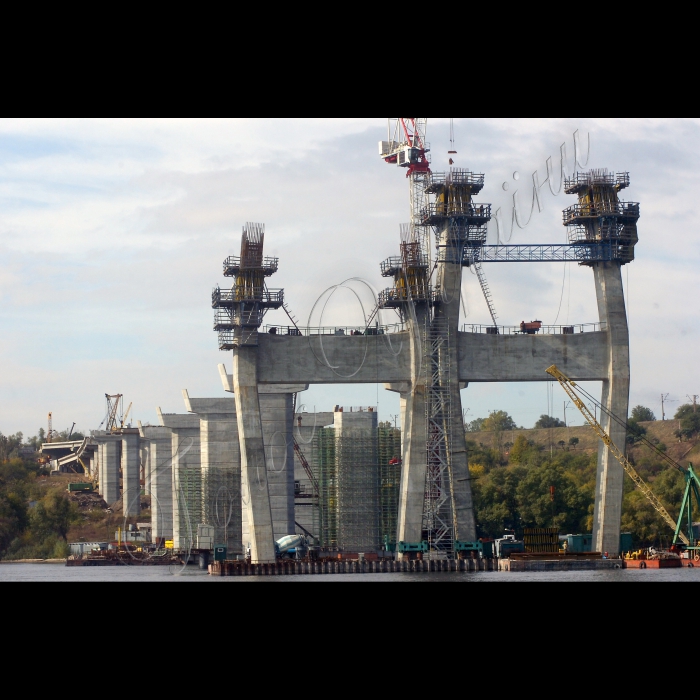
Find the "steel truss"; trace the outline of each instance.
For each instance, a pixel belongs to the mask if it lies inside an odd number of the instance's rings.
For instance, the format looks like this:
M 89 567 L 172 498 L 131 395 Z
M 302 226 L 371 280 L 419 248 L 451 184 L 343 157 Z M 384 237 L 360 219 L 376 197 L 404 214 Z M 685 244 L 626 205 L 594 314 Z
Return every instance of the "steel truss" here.
M 583 263 L 612 261 L 619 259 L 621 252 L 615 243 L 577 243 L 573 244 L 517 245 L 499 245 L 465 246 L 463 264 L 467 267 L 481 263 L 506 262 L 574 262 Z
M 423 530 L 430 549 L 453 553 L 456 527 L 451 465 L 452 421 L 450 354 L 450 338 L 449 327 L 445 319 L 437 317 L 426 327 L 424 338 L 426 353 L 425 363 L 426 381 L 427 470 L 423 518 Z

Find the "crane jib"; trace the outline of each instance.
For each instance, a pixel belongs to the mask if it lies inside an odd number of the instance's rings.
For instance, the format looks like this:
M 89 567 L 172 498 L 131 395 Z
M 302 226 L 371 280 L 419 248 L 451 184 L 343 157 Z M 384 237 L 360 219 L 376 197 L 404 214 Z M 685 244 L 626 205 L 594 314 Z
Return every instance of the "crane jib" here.
M 634 483 L 639 488 L 662 518 L 674 531 L 676 535 L 685 545 L 690 546 L 690 541 L 686 535 L 680 531 L 680 522 L 674 521 L 664 506 L 644 481 L 624 455 L 617 447 L 607 433 L 596 419 L 584 405 L 574 388 L 576 384 L 560 371 L 555 364 L 545 371 L 556 379 L 582 413 L 584 417 L 601 439 Z

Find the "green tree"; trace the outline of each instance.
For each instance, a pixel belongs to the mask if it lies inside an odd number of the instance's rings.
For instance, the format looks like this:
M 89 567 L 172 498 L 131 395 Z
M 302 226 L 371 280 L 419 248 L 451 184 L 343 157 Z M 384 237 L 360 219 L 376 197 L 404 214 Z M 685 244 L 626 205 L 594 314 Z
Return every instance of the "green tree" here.
M 569 445 L 575 448 L 579 443 L 580 441 L 578 437 L 573 437 L 569 439 Z
M 480 432 L 484 429 L 484 425 L 485 419 L 481 418 L 477 418 L 477 419 L 465 424 L 465 432 Z
M 535 429 L 545 429 L 567 427 L 564 422 L 556 418 L 542 414 L 534 426 Z
M 483 428 L 484 430 L 497 431 L 501 432 L 509 430 L 517 429 L 517 425 L 510 415 L 507 412 L 498 410 L 490 413 L 488 418 L 484 420 Z
M 68 533 L 72 524 L 80 520 L 80 514 L 75 505 L 61 493 L 54 491 L 41 500 L 30 513 L 30 526 L 33 534 L 38 540 L 42 541 L 52 537 L 56 537 L 66 541 Z
M 516 437 L 515 442 L 511 450 L 509 455 L 511 463 L 524 465 L 536 462 L 543 449 L 533 441 L 527 440 L 525 436 L 521 434 Z
M 530 470 L 518 486 L 517 493 L 523 527 L 556 527 L 562 532 L 568 533 L 579 532 L 585 527 L 590 505 L 593 499 L 593 492 L 583 492 L 565 468 L 565 463 L 560 460 L 547 461 L 538 467 Z M 551 495 L 550 487 L 554 487 L 554 501 Z
M 641 422 L 651 422 L 656 421 L 656 417 L 652 410 L 644 406 L 638 405 L 632 411 L 631 415 L 631 419 L 638 423 Z
M 675 433 L 676 437 L 689 439 L 700 434 L 700 411 L 697 411 L 696 407 L 691 404 L 687 404 L 680 407 L 676 413 L 675 418 L 680 421 L 680 428 Z
M 630 418 L 627 424 L 627 435 L 626 439 L 629 444 L 636 444 L 647 434 L 647 430 L 637 422 L 634 418 Z

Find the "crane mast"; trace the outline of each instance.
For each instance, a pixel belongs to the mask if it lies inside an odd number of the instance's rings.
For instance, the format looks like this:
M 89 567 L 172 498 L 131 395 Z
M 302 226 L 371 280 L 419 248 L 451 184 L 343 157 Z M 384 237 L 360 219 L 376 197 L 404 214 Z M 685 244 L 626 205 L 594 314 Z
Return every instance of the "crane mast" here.
M 645 496 L 667 524 L 675 531 L 678 538 L 682 540 L 685 545 L 691 545 L 688 537 L 677 529 L 677 523 L 670 515 L 663 505 L 625 456 L 612 441 L 610 437 L 587 407 L 575 390 L 576 384 L 560 371 L 554 364 L 545 371 L 556 379 L 587 421 L 619 462 L 626 473 Z
M 425 209 L 427 201 L 426 191 L 431 173 L 428 155 L 430 148 L 427 142 L 427 118 L 389 118 L 388 140 L 379 143 L 380 155 L 386 162 L 406 169 L 409 181 L 410 207 L 410 234 L 407 242 L 420 244 L 426 259 L 430 265 L 431 255 L 429 237 L 425 228 L 421 226 L 421 212 Z

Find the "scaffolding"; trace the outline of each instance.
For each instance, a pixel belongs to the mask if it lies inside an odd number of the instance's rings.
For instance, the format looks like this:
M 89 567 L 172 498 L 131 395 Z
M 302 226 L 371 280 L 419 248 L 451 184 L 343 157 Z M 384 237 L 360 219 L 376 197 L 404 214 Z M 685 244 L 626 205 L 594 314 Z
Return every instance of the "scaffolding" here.
M 346 552 L 376 552 L 395 542 L 398 522 L 398 507 L 401 471 L 401 430 L 382 424 L 364 436 L 344 436 L 334 428 L 326 428 L 316 431 L 313 446 L 312 471 L 319 490 L 318 502 L 314 510 L 314 533 L 322 549 Z
M 217 465 L 202 469 L 202 517 L 201 522 L 214 528 L 214 540 L 212 544 L 217 546 L 222 545 L 226 546 L 229 554 L 237 555 L 243 554 L 242 543 L 241 475 L 239 466 L 227 465 Z
M 174 485 L 173 531 L 176 549 L 188 551 L 197 548 L 197 526 L 202 523 L 202 497 L 203 493 L 201 465 L 183 464 L 178 462 L 173 468 Z
M 426 398 L 427 458 L 426 482 L 423 519 L 424 536 L 431 550 L 453 552 L 456 528 L 453 486 L 451 469 L 452 417 L 450 355 L 450 332 L 445 319 L 436 317 L 425 332 L 426 361 L 425 365 L 427 393 Z
M 256 346 L 258 342 L 258 330 L 268 309 L 280 309 L 284 304 L 284 292 L 279 289 L 269 290 L 264 280 L 278 270 L 278 258 L 264 258 L 264 242 L 265 228 L 263 224 L 248 223 L 243 230 L 240 257 L 231 256 L 224 261 L 224 276 L 235 277 L 233 287 L 229 290 L 221 290 L 217 285 L 212 294 L 212 307 L 216 310 L 213 329 L 219 333 L 219 349 L 228 350 L 243 346 Z
M 635 202 L 626 202 L 619 199 L 619 192 L 630 185 L 629 173 L 612 173 L 602 169 L 576 174 L 565 181 L 565 189 L 568 194 L 577 194 L 579 199 L 578 203 L 566 208 L 563 213 L 563 223 L 569 230 L 569 239 L 572 244 L 580 245 L 586 243 L 609 244 L 613 250 L 612 258 L 624 265 L 634 260 L 634 250 L 638 241 L 637 224 L 640 217 L 640 204 Z M 582 265 L 593 265 L 594 261 L 583 260 Z

